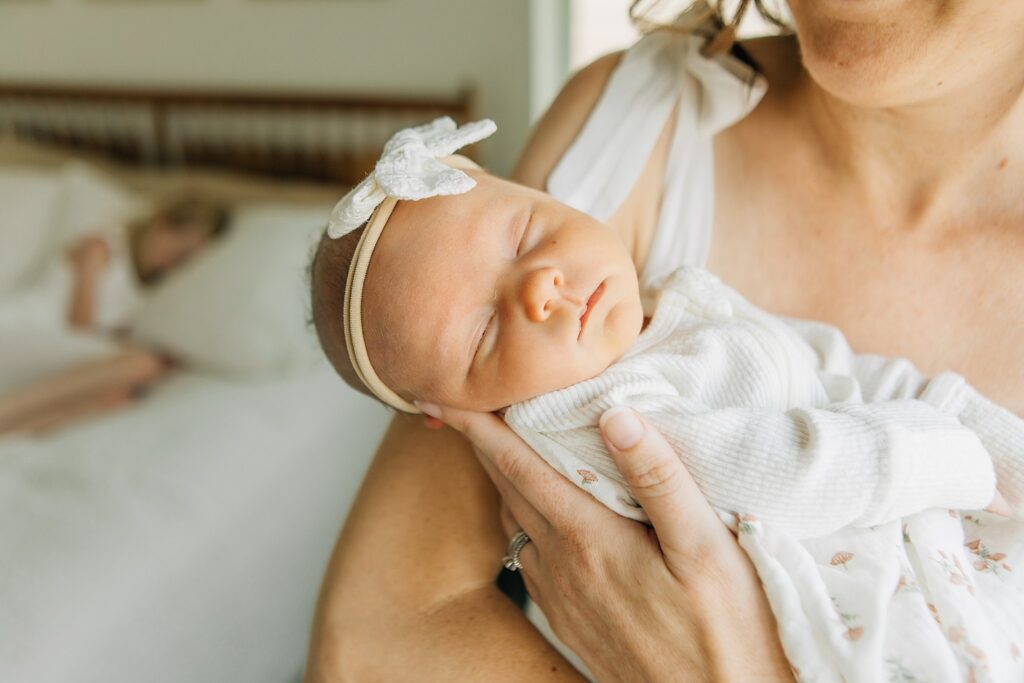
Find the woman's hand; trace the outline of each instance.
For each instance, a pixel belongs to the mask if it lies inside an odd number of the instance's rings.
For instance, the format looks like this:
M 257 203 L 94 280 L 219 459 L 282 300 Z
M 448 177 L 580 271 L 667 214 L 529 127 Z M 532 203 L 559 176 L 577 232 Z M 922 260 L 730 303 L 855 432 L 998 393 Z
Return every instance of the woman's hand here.
M 522 573 L 531 596 L 545 612 L 556 634 L 582 658 L 599 680 L 629 681 L 710 680 L 792 680 L 777 637 L 775 623 L 753 568 L 732 535 L 715 514 L 667 442 L 636 413 L 627 409 L 610 410 L 600 422 L 606 445 L 633 492 L 650 517 L 653 528 L 617 516 L 552 469 L 496 416 L 423 405 L 426 413 L 464 433 L 475 446 L 478 456 L 505 500 L 502 523 L 508 537 L 521 528 L 532 538 L 520 554 Z
M 82 237 L 67 253 L 74 270 L 74 279 L 67 308 L 67 323 L 74 328 L 85 330 L 93 328 L 96 321 L 98 302 L 98 290 L 103 273 L 110 260 L 110 247 L 106 240 L 99 235 Z
M 95 273 L 104 269 L 109 262 L 111 254 L 109 245 L 103 237 L 97 236 L 87 236 L 80 239 L 68 252 L 68 257 L 79 272 Z

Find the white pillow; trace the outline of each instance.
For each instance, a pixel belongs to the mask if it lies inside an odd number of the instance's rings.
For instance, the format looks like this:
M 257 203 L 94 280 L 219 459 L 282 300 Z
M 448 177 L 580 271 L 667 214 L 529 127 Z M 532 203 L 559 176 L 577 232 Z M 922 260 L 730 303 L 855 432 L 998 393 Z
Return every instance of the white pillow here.
M 109 230 L 112 226 L 123 223 L 145 207 L 144 203 L 115 180 L 89 165 L 78 161 L 65 163 L 58 171 L 11 167 L 0 170 L 0 295 L 31 285 L 53 260 L 65 258 L 64 251 L 70 242 L 81 235 L 98 230 Z
M 151 294 L 133 324 L 133 337 L 145 344 L 164 350 L 197 370 L 240 376 L 282 373 L 317 362 L 320 356 L 314 335 L 307 323 L 309 300 L 306 267 L 316 241 L 324 228 L 331 206 L 251 205 L 236 211 L 227 235 L 172 275 Z
M 0 296 L 7 294 L 18 288 L 38 270 L 52 240 L 59 209 L 61 185 L 58 174 L 50 170 L 41 170 L 17 167 L 0 168 Z
M 70 161 L 61 168 L 62 198 L 60 210 L 58 240 L 63 245 L 87 233 L 109 229 L 112 225 L 125 222 L 145 207 L 144 202 L 116 180 L 84 162 Z

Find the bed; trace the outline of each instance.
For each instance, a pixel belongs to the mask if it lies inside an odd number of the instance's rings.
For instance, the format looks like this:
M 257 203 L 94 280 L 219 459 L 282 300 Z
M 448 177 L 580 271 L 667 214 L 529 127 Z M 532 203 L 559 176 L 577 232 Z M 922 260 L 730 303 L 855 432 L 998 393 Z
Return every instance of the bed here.
M 389 415 L 381 407 L 347 389 L 316 355 L 305 321 L 302 266 L 331 203 L 359 173 L 388 128 L 440 114 L 469 118 L 469 96 L 415 100 L 288 95 L 110 91 L 0 85 L 0 175 L 34 179 L 38 196 L 15 186 L 22 217 L 0 241 L 32 222 L 63 211 L 64 220 L 116 205 L 117 188 L 134 196 L 185 183 L 213 186 L 236 205 L 236 225 L 220 251 L 189 273 L 189 282 L 166 294 L 148 324 L 151 341 L 178 349 L 191 362 L 134 408 L 39 436 L 0 440 L 0 681 L 43 683 L 295 682 L 300 677 L 315 596 L 331 547 Z M 28 365 L 16 359 L 19 344 L 44 359 L 52 347 L 64 363 L 107 352 L 101 340 L 49 338 L 45 328 L 11 313 L 0 327 L 0 387 Z M 0 257 L 0 289 L 30 279 Z M 246 142 L 226 120 L 245 121 L 247 111 L 263 117 Z M 44 242 L 35 229 L 17 237 L 19 245 Z M 224 306 L 241 312 L 224 321 Z M 292 181 L 267 180 L 269 170 Z M 69 149 L 89 163 L 68 160 Z M 47 196 L 42 178 L 55 184 Z

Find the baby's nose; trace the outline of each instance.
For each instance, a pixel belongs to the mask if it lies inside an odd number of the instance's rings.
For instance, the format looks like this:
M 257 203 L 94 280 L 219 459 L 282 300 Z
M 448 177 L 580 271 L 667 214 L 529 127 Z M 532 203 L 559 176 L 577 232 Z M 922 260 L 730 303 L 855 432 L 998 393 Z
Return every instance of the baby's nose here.
M 549 318 L 560 296 L 559 290 L 564 285 L 564 277 L 560 270 L 546 267 L 535 270 L 525 277 L 522 285 L 520 297 L 528 318 L 534 322 L 543 322 Z

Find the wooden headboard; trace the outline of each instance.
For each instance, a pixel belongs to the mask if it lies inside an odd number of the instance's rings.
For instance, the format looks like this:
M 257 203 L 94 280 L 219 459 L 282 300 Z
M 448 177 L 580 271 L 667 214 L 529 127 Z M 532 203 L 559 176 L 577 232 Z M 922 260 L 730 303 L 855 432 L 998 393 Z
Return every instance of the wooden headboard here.
M 354 184 L 368 172 L 387 138 L 397 129 L 447 115 L 462 123 L 473 118 L 473 90 L 467 89 L 452 97 L 395 97 L 263 92 L 100 88 L 72 86 L 0 84 L 0 133 L 13 133 L 16 137 L 53 144 L 153 169 L 218 168 L 244 171 L 277 178 L 316 180 Z

